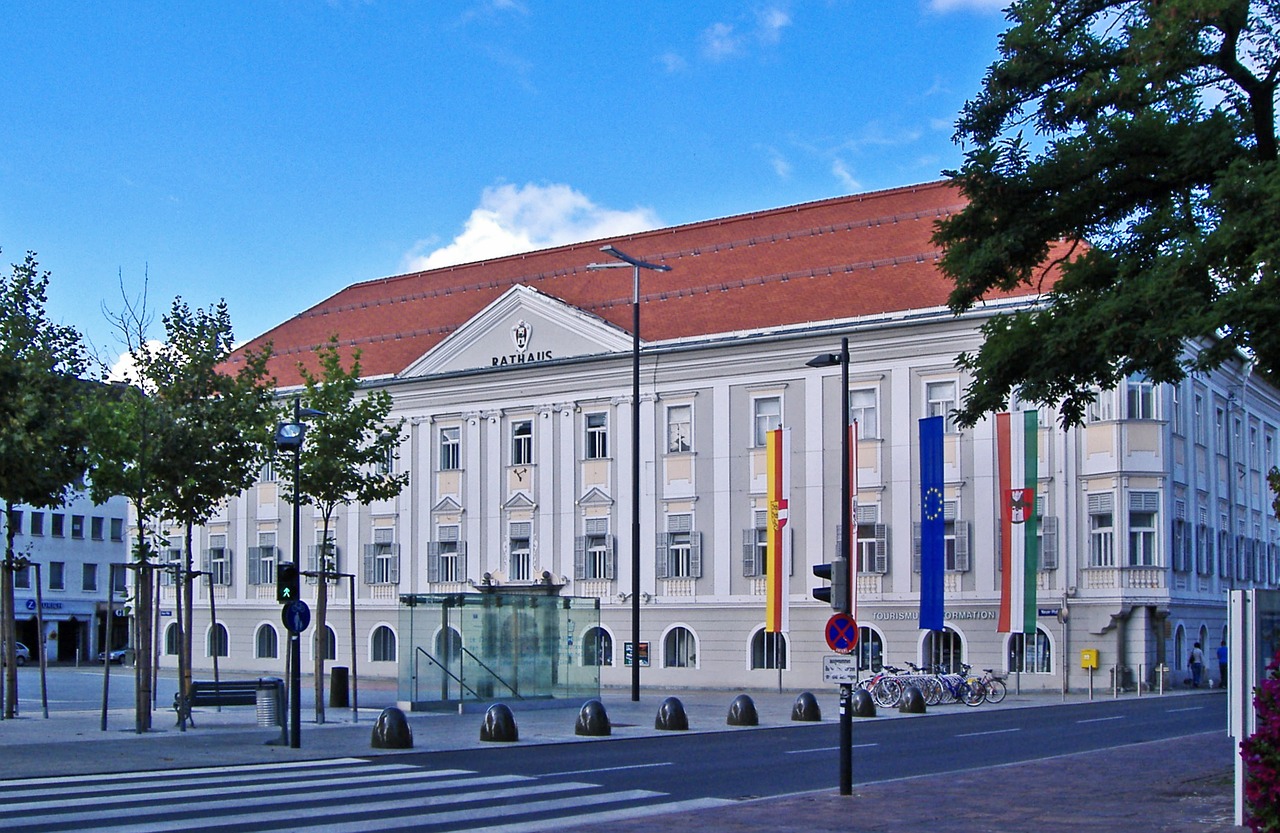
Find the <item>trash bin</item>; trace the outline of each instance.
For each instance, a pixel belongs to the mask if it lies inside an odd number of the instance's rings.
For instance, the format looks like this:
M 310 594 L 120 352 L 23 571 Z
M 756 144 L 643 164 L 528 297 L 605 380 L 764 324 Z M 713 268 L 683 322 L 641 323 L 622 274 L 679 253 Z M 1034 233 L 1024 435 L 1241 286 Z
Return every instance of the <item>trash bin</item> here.
M 329 698 L 328 705 L 337 708 L 348 707 L 350 702 L 348 683 L 348 667 L 334 666 L 331 671 Z
M 266 727 L 280 726 L 284 725 L 282 696 L 283 688 L 283 680 L 279 678 L 259 678 L 256 694 L 256 712 L 258 725 Z

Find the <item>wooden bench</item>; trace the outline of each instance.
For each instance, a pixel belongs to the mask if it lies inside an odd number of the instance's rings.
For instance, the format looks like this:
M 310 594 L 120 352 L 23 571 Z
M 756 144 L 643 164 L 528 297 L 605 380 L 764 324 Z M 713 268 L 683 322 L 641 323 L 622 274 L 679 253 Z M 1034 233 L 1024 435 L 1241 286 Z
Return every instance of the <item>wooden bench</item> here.
M 175 694 L 173 707 L 178 713 L 179 726 L 185 720 L 195 725 L 190 714 L 191 708 L 214 706 L 257 706 L 259 692 L 265 689 L 276 689 L 276 719 L 279 725 L 283 725 L 283 704 L 284 690 L 283 681 L 277 678 L 263 678 L 254 680 L 191 681 L 190 694 L 185 705 L 181 701 L 181 692 Z

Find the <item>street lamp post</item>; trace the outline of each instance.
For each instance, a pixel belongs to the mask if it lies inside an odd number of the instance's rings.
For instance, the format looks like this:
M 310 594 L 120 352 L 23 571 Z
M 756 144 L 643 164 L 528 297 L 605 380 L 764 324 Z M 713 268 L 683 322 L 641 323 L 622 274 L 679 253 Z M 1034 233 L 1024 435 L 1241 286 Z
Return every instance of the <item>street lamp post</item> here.
M 641 268 L 656 271 L 670 271 L 670 266 L 652 263 L 629 256 L 611 245 L 605 245 L 600 251 L 620 262 L 588 264 L 588 269 L 624 268 L 630 264 L 633 270 L 632 398 L 632 457 L 631 566 L 632 588 L 631 598 L 632 630 L 632 701 L 638 702 L 640 698 L 640 483 L 640 313 L 639 285 Z
M 301 408 L 300 397 L 294 396 L 293 422 L 282 422 L 277 425 L 275 440 L 277 449 L 293 451 L 292 505 L 292 563 L 297 567 L 300 563 L 300 455 L 307 426 L 302 421 L 303 417 L 325 416 L 325 412 Z M 290 748 L 300 748 L 301 699 L 300 648 L 300 632 L 290 627 L 289 664 Z
M 836 557 L 844 563 L 844 575 L 850 577 L 848 584 L 852 594 L 852 572 L 849 568 L 852 563 L 851 542 L 852 506 L 852 489 L 851 474 L 849 366 L 850 360 L 848 337 L 842 337 L 840 354 L 822 354 L 805 363 L 810 367 L 828 367 L 838 364 L 841 368 L 842 431 L 841 436 L 841 530 L 839 550 Z M 852 685 L 843 682 L 840 686 L 839 742 L 840 754 L 839 787 L 841 795 L 852 795 Z M 846 605 L 842 610 L 847 609 L 848 600 L 843 600 Z

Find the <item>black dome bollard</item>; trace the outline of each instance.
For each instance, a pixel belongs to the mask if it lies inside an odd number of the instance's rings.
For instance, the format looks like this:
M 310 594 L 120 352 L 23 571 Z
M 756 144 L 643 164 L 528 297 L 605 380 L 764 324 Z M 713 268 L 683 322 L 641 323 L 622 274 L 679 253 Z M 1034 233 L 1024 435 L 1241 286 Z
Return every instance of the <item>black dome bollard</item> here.
M 384 709 L 377 718 L 372 732 L 371 743 L 371 748 L 392 749 L 407 749 L 413 747 L 412 731 L 408 725 L 405 714 L 400 708 L 390 707 Z
M 586 736 L 607 736 L 611 734 L 611 725 L 604 706 L 597 698 L 587 701 L 581 708 L 575 726 L 575 734 Z
M 512 713 L 509 707 L 501 703 L 495 703 L 486 712 L 480 733 L 480 740 L 491 742 L 514 742 L 518 740 L 518 730 Z
M 655 722 L 655 730 L 685 731 L 689 729 L 688 719 L 681 701 L 673 696 L 665 699 L 659 709 Z
M 757 726 L 759 722 L 758 714 L 754 703 L 751 697 L 745 694 L 740 694 L 735 698 L 730 707 L 728 715 L 727 724 L 733 726 Z
M 919 688 L 913 685 L 908 685 L 903 689 L 899 709 L 900 713 L 924 714 L 926 711 L 926 702 L 923 694 Z
M 791 717 L 792 721 L 821 722 L 821 710 L 815 696 L 811 693 L 806 691 L 801 693 L 797 698 L 793 706 Z
M 873 699 L 869 692 L 859 688 L 852 693 L 851 700 L 852 715 L 858 717 L 876 717 L 877 713 Z

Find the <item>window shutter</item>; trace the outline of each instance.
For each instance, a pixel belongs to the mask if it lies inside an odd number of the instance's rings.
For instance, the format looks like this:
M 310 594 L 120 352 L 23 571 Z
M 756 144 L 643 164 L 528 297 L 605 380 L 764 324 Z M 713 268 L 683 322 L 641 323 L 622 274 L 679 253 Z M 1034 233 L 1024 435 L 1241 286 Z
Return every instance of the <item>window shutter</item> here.
M 795 576 L 795 561 L 794 528 L 788 525 L 784 531 L 787 536 L 788 542 L 788 553 L 789 557 L 788 566 L 788 576 Z
M 608 518 L 593 518 L 591 519 L 586 519 L 584 523 L 584 531 L 587 536 L 607 535 L 609 530 L 608 522 Z
M 459 581 L 465 582 L 468 576 L 467 563 L 467 549 L 465 541 L 458 541 L 457 546 L 457 576 Z
M 1185 534 L 1183 519 L 1179 517 L 1174 519 L 1172 526 L 1171 555 L 1172 568 L 1176 572 L 1185 572 L 1186 568 L 1183 550 L 1183 545 Z
M 376 583 L 376 561 L 379 550 L 378 544 L 366 544 L 364 548 L 363 561 L 364 584 L 371 585 Z
M 861 504 L 856 507 L 856 513 L 855 522 L 859 524 L 874 524 L 878 522 L 878 504 Z
M 994 560 L 997 573 L 1003 573 L 1003 531 L 1002 524 L 998 518 L 995 527 Z M 1043 547 L 1042 549 L 1042 560 L 1043 558 Z
M 958 501 L 944 501 L 944 507 L 943 520 L 947 522 L 953 522 L 956 520 L 958 512 Z
M 1088 495 L 1087 504 L 1089 514 L 1105 514 L 1113 511 L 1114 501 L 1112 493 L 1095 493 Z
M 574 576 L 575 580 L 581 580 L 586 578 L 586 536 L 577 536 L 574 540 Z
M 1058 518 L 1054 516 L 1045 516 L 1042 521 L 1041 563 L 1040 569 L 1046 571 L 1058 569 L 1059 564 L 1058 553 Z
M 391 557 L 389 562 L 388 577 L 389 583 L 395 584 L 399 584 L 399 573 L 400 557 L 398 545 L 392 544 L 390 546 Z
M 698 532 L 690 532 L 690 573 L 693 578 L 700 578 L 702 574 L 701 539 L 701 534 Z
M 1154 512 L 1158 511 L 1159 505 L 1159 496 L 1157 492 L 1130 492 L 1128 497 L 1131 511 Z
M 956 572 L 968 572 L 970 568 L 969 546 L 970 540 L 970 524 L 966 521 L 956 521 L 955 526 L 955 534 Z
M 201 570 L 207 574 L 211 573 L 212 559 L 212 549 L 207 549 L 202 553 Z
M 257 585 L 262 583 L 261 578 L 261 555 L 264 548 L 260 547 L 252 547 L 248 549 L 247 570 L 247 580 L 249 585 Z
M 606 580 L 614 580 L 615 576 L 617 556 L 616 537 L 611 535 L 607 537 Z
M 873 528 L 873 532 L 875 540 L 874 549 L 874 572 L 885 575 L 888 571 L 887 552 L 887 524 L 876 523 Z
M 756 556 L 756 530 L 752 528 L 743 530 L 743 575 L 746 577 L 754 577 L 760 574 Z
M 510 537 L 517 538 L 527 539 L 531 538 L 531 522 L 516 522 L 510 524 Z
M 920 522 L 913 522 L 913 544 L 912 567 L 913 573 L 917 574 L 921 574 L 921 565 L 922 535 Z
M 668 516 L 668 532 L 692 532 L 691 514 L 676 514 Z
M 440 581 L 441 565 L 440 546 L 438 541 L 433 541 L 428 543 L 427 570 L 427 581 L 430 583 L 437 583 Z
M 658 534 L 655 574 L 658 579 L 664 579 L 669 577 L 669 562 L 668 535 L 664 534 Z

